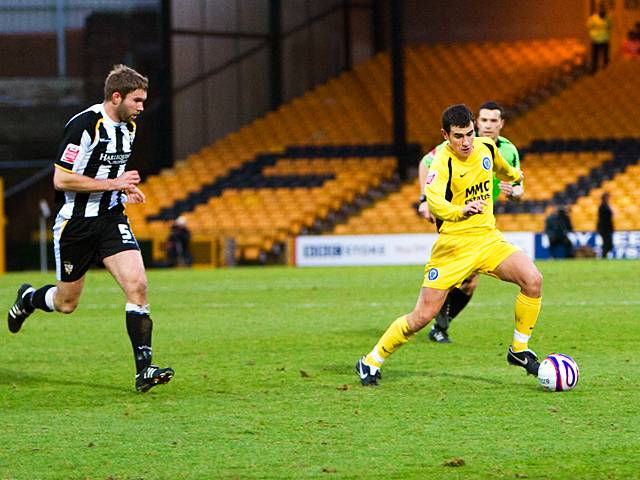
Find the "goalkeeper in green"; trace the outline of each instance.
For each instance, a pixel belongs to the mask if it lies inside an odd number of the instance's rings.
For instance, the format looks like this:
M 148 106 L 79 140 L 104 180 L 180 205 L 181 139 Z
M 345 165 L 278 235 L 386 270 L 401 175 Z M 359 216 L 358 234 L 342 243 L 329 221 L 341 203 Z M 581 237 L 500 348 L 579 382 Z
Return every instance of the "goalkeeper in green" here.
M 479 107 L 478 116 L 476 122 L 477 136 L 491 137 L 497 145 L 503 158 L 516 169 L 520 169 L 520 162 L 518 150 L 509 140 L 499 135 L 504 125 L 504 109 L 500 104 L 490 101 L 483 104 Z M 442 308 L 436 317 L 432 328 L 429 333 L 429 338 L 433 341 L 439 343 L 451 343 L 448 332 L 450 323 L 462 310 L 466 306 L 477 286 L 479 278 L 478 274 L 474 274 L 463 282 L 459 288 L 452 288 Z M 419 173 L 421 194 L 418 210 L 432 224 L 435 220 L 428 210 L 424 189 L 429 167 L 436 153 L 446 145 L 446 140 L 434 148 L 420 160 Z M 519 200 L 524 193 L 522 184 L 500 181 L 494 174 L 492 198 L 494 202 L 502 194 L 511 200 Z

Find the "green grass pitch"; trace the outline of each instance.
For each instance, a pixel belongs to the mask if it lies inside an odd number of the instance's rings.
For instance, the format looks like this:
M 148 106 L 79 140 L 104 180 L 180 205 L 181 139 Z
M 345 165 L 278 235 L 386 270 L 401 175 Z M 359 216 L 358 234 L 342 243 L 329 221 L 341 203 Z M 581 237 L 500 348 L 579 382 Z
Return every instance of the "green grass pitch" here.
M 520 368 L 508 366 L 505 357 L 513 329 L 513 304 L 518 288 L 484 276 L 470 305 L 451 326 L 452 345 L 437 345 L 427 341 L 425 329 L 386 362 L 380 388 L 361 388 L 353 368 L 359 356 L 369 351 L 389 323 L 414 306 L 422 276 L 422 267 L 338 268 L 241 268 L 226 270 L 173 270 L 149 272 L 156 363 L 176 369 L 174 381 L 144 394 L 135 393 L 132 353 L 125 327 L 123 294 L 105 271 L 90 271 L 79 309 L 72 315 L 35 313 L 16 336 L 3 327 L 0 334 L 0 479 L 395 478 L 472 479 L 524 478 L 535 479 L 640 479 L 640 315 L 640 261 L 540 261 L 545 280 L 542 312 L 530 345 L 541 357 L 553 351 L 572 355 L 581 367 L 581 381 L 573 392 L 546 393 Z M 39 286 L 52 280 L 52 275 L 24 273 L 0 276 L 2 303 L 8 309 L 20 283 L 27 280 Z

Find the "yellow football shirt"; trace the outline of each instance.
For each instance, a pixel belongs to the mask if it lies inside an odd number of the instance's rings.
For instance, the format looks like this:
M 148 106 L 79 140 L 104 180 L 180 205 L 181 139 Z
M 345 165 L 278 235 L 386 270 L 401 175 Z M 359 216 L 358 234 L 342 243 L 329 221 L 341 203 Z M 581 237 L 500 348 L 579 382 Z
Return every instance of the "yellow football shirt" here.
M 495 228 L 495 218 L 493 214 L 493 171 L 500 180 L 512 182 L 520 181 L 520 172 L 504 160 L 493 140 L 487 137 L 476 137 L 473 141 L 474 151 L 465 159 L 459 158 L 447 143 L 446 147 L 437 152 L 430 167 L 425 190 L 429 209 L 437 219 L 436 224 L 440 233 L 449 234 L 479 234 Z M 464 217 L 461 209 L 467 204 L 476 200 L 484 200 L 487 204 L 481 214 Z

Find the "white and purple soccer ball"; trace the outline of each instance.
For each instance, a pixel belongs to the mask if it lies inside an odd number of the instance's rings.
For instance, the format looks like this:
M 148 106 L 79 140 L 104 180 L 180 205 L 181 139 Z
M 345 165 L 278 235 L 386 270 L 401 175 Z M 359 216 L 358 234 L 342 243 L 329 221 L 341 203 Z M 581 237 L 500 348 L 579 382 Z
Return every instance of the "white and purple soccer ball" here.
M 576 362 L 568 355 L 553 353 L 546 357 L 540 364 L 538 375 L 539 383 L 546 389 L 552 391 L 565 391 L 572 390 L 578 383 L 580 376 L 579 368 Z

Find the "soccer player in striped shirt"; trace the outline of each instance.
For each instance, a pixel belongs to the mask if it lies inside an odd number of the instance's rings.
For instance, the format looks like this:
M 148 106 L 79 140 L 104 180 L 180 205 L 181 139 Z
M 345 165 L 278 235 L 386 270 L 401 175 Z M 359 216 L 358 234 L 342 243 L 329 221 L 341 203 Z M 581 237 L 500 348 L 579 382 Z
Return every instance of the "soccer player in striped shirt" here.
M 478 136 L 491 138 L 496 144 L 504 159 L 516 169 L 520 169 L 520 162 L 518 150 L 507 138 L 500 136 L 501 130 L 504 126 L 504 110 L 501 105 L 492 101 L 483 103 L 480 107 L 476 124 Z M 448 330 L 451 322 L 464 308 L 470 300 L 477 286 L 479 278 L 478 274 L 473 274 L 458 287 L 451 290 L 429 333 L 429 337 L 432 341 L 440 343 L 451 343 Z M 419 165 L 419 173 L 421 194 L 420 198 L 419 211 L 426 219 L 434 224 L 435 220 L 428 210 L 424 189 L 428 171 L 435 154 L 443 148 L 448 142 L 444 141 L 422 158 Z M 492 198 L 494 202 L 502 194 L 511 200 L 519 200 L 524 193 L 522 184 L 518 182 L 507 182 L 499 180 L 494 174 Z
M 140 249 L 124 212 L 124 203 L 143 203 L 146 197 L 138 187 L 140 176 L 136 170 L 126 170 L 136 132 L 136 118 L 142 113 L 147 95 L 148 79 L 127 66 L 117 64 L 105 79 L 104 102 L 96 104 L 71 118 L 66 126 L 55 165 L 53 183 L 56 191 L 57 209 L 53 233 L 57 283 L 36 289 L 30 284 L 24 284 L 19 288 L 16 300 L 8 312 L 8 327 L 11 332 L 17 333 L 27 318 L 37 309 L 47 312 L 72 313 L 77 307 L 84 284 L 85 274 L 91 266 L 101 261 L 125 293 L 126 299 L 125 313 L 127 330 L 132 344 L 136 369 L 135 388 L 143 392 L 159 384 L 167 383 L 174 375 L 172 368 L 161 368 L 152 364 L 152 350 L 151 345 L 152 323 L 147 295 L 147 279 Z

